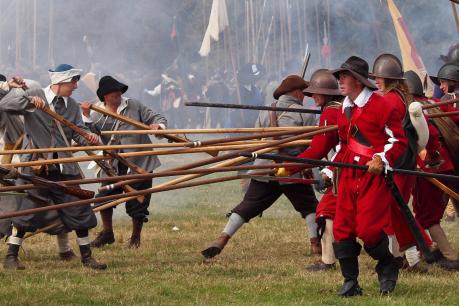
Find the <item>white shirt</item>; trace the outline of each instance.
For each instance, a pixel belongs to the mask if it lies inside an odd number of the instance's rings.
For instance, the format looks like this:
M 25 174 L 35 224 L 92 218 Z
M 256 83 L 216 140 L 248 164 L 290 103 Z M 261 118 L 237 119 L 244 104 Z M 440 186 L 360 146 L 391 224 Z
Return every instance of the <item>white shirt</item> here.
M 363 89 L 354 101 L 352 101 L 347 95 L 345 98 L 343 102 L 342 112 L 344 113 L 345 108 L 348 107 L 352 107 L 356 105 L 360 108 L 364 106 L 366 104 L 373 93 L 368 87 L 364 87 Z
M 51 105 L 53 101 L 56 96 L 56 94 L 51 90 L 50 85 L 45 88 L 43 88 L 45 95 L 47 101 L 49 105 Z M 69 97 L 62 97 L 64 101 L 65 108 L 67 108 L 68 98 Z

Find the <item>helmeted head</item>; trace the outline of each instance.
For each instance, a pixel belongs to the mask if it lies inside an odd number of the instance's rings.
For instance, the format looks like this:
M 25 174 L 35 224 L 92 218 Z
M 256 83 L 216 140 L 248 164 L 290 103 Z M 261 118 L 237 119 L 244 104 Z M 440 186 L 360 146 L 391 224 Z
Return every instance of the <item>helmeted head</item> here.
M 458 88 L 459 82 L 459 64 L 447 63 L 442 66 L 439 70 L 436 77 L 435 76 L 431 76 L 432 81 L 440 87 L 440 88 L 445 94 L 453 92 Z
M 409 93 L 415 96 L 424 96 L 424 94 L 423 85 L 421 80 L 417 73 L 411 70 L 406 72 L 405 71 L 404 78 L 406 79 L 406 83 L 408 87 Z
M 305 95 L 313 98 L 316 105 L 318 106 L 322 106 L 330 101 L 335 98 L 341 95 L 340 92 L 338 82 L 334 75 L 329 70 L 325 69 L 319 69 L 313 73 L 309 82 L 309 85 L 303 92 Z
M 391 79 L 396 79 L 400 80 L 404 79 L 403 68 L 401 61 L 393 54 L 386 53 L 378 56 L 375 61 L 373 67 L 372 73 L 370 73 L 370 78 L 374 79 L 380 77 L 378 78 Z

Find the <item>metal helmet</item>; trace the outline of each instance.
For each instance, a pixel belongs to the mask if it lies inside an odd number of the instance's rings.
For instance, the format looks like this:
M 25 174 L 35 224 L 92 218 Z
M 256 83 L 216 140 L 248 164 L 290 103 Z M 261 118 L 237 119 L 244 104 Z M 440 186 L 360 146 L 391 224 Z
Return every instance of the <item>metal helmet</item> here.
M 320 69 L 315 71 L 312 75 L 310 80 L 309 85 L 303 92 L 306 96 L 312 96 L 312 94 L 319 94 L 335 96 L 340 94 L 338 82 L 334 75 L 329 70 L 325 69 Z
M 444 80 L 448 80 L 456 82 L 459 82 L 459 64 L 458 64 L 449 63 L 445 64 L 440 68 L 438 72 L 437 77 L 431 77 L 432 81 L 436 84 L 439 85 L 440 81 L 440 79 Z
M 401 62 L 395 55 L 386 53 L 388 54 L 382 54 L 377 57 L 375 61 L 373 66 L 373 70 L 370 76 L 373 79 L 377 77 L 391 79 L 397 79 L 401 80 L 404 79 L 403 74 L 403 67 Z
M 454 43 L 456 44 L 451 45 L 448 51 L 448 54 L 446 55 L 441 55 L 440 58 L 446 63 L 452 63 L 459 64 L 459 43 Z
M 413 95 L 418 96 L 424 96 L 423 85 L 421 80 L 417 73 L 411 70 L 406 72 L 405 72 L 404 76 L 410 93 Z

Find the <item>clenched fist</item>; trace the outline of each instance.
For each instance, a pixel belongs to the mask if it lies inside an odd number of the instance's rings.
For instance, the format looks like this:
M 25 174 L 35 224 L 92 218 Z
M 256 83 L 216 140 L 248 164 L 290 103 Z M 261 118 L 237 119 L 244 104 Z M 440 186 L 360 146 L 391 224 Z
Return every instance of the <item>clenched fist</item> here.
M 384 164 L 380 156 L 379 155 L 375 155 L 372 160 L 367 162 L 366 164 L 368 167 L 368 172 L 375 175 L 379 175 L 383 172 L 384 168 Z
M 37 96 L 33 96 L 30 98 L 30 102 L 38 109 L 44 109 L 46 105 L 45 101 L 41 98 Z

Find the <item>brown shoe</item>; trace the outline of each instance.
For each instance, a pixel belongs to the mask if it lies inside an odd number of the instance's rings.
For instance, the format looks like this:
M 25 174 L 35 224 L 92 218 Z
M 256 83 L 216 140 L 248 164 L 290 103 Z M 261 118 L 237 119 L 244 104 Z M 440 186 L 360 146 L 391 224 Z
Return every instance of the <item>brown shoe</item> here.
M 20 246 L 20 245 L 13 244 L 9 244 L 8 246 L 8 250 L 5 258 L 3 264 L 4 269 L 11 270 L 24 270 L 25 266 L 23 265 L 19 259 L 18 254 Z
M 319 255 L 319 257 L 322 253 L 321 242 L 319 238 L 317 237 L 313 238 L 310 239 L 311 248 L 310 246 L 311 254 L 312 255 Z
M 68 251 L 64 252 L 60 252 L 59 255 L 60 259 L 64 261 L 70 261 L 76 258 L 76 254 L 71 249 Z
M 98 262 L 97 260 L 92 257 L 92 253 L 91 250 L 90 245 L 80 245 L 81 261 L 84 267 L 86 267 L 97 270 L 102 270 L 107 268 L 107 265 L 103 263 Z
M 306 270 L 309 271 L 313 272 L 324 271 L 335 269 L 336 269 L 336 267 L 335 263 L 331 264 L 327 264 L 320 260 L 320 261 L 317 262 L 311 265 L 306 267 Z
M 221 253 L 221 252 L 228 242 L 231 237 L 228 235 L 224 233 L 222 233 L 219 237 L 210 244 L 205 250 L 201 251 L 201 254 L 206 258 L 212 258 L 216 256 Z
M 102 231 L 98 233 L 97 237 L 92 241 L 90 245 L 95 248 L 99 248 L 105 245 L 114 243 L 115 240 L 113 231 L 102 230 Z
M 408 272 L 413 273 L 423 274 L 428 272 L 428 268 L 426 264 L 424 262 L 420 261 L 415 264 L 416 265 L 410 266 L 409 266 L 405 269 L 404 270 Z
M 437 262 L 441 268 L 442 268 L 449 271 L 459 271 L 459 260 L 450 260 L 446 258 L 442 258 Z

